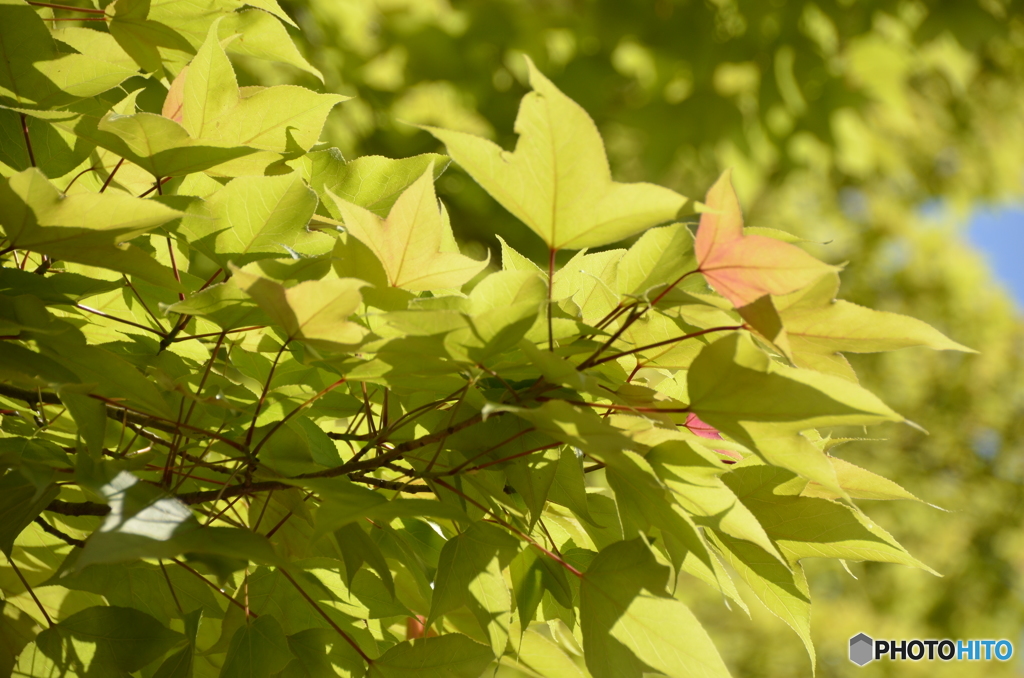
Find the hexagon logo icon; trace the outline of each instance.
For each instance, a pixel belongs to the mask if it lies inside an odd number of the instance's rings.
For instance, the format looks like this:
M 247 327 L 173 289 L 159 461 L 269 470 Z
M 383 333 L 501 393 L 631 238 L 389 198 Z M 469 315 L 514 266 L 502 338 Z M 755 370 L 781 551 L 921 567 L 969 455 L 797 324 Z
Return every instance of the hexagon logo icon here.
M 874 659 L 873 639 L 863 633 L 859 633 L 850 639 L 849 644 L 849 659 L 859 666 L 863 666 Z

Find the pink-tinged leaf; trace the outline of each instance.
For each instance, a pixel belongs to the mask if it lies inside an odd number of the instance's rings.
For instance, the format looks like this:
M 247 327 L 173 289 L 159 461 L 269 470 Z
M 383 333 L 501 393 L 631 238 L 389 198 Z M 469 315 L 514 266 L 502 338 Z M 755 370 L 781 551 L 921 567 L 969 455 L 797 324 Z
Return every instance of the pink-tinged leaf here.
M 689 413 L 684 424 L 689 431 L 702 438 L 712 440 L 722 440 L 723 438 L 717 429 L 703 421 L 695 413 Z M 743 459 L 742 455 L 736 451 L 720 449 L 713 450 L 725 456 L 731 459 L 722 461 L 730 464 Z
M 183 106 L 185 86 L 188 71 L 188 67 L 186 64 L 175 78 L 172 83 L 164 102 L 161 113 L 165 117 L 175 121 L 182 124 L 183 116 Z
M 816 259 L 794 245 L 765 236 L 743 234 L 743 223 L 738 201 L 727 170 L 707 193 L 706 203 L 708 210 L 702 214 L 695 242 L 698 268 L 712 286 L 736 307 L 746 306 L 767 294 L 780 295 L 790 293 L 813 283 L 828 271 L 837 269 Z
M 722 436 L 715 428 L 703 421 L 694 413 L 689 413 L 684 424 L 686 428 L 696 435 L 702 438 L 714 440 L 721 440 Z

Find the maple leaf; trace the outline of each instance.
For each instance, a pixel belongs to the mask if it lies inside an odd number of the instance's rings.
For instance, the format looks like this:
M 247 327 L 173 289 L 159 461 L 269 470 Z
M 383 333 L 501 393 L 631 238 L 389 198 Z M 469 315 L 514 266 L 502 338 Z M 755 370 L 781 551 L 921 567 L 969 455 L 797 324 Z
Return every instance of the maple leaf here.
M 699 270 L 713 287 L 737 308 L 750 304 L 766 294 L 781 295 L 790 293 L 813 283 L 826 273 L 838 269 L 816 259 L 794 245 L 762 235 L 746 235 L 743 231 L 743 218 L 728 169 L 709 190 L 705 202 L 708 209 L 701 216 L 695 243 L 695 250 Z
M 527 59 L 532 91 L 522 99 L 514 129 L 520 136 L 514 151 L 510 154 L 491 141 L 468 134 L 429 127 L 425 128 L 446 145 L 450 156 L 502 205 L 540 236 L 551 249 L 595 247 L 619 241 L 648 227 L 673 220 L 680 212 L 689 212 L 690 200 L 667 188 L 646 183 L 621 183 L 613 181 L 601 137 L 595 124 L 586 111 L 560 91 Z
M 383 220 L 364 207 L 348 202 L 328 191 L 328 196 L 333 199 L 349 233 L 365 244 L 383 264 L 390 285 L 411 291 L 421 291 L 458 288 L 476 275 L 487 265 L 489 260 L 477 261 L 460 253 L 451 232 L 451 228 L 440 209 L 433 186 L 433 161 L 424 173 L 398 197 L 387 218 Z

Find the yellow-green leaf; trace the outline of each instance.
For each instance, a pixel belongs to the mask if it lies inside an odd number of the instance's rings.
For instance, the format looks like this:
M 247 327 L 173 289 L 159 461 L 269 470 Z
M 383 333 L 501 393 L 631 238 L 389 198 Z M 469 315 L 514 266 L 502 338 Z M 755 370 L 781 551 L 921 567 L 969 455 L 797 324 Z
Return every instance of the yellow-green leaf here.
M 604 245 L 621 240 L 650 226 L 672 220 L 686 209 L 689 200 L 669 189 L 646 183 L 623 184 L 613 181 L 601 137 L 594 122 L 584 110 L 560 91 L 528 60 L 532 91 L 523 98 L 514 129 L 520 135 L 515 151 L 510 153 L 488 140 L 464 133 L 434 128 L 426 128 L 446 145 L 451 156 L 502 205 L 540 236 L 551 249 L 577 249 Z
M 396 201 L 386 219 L 382 220 L 369 210 L 330 194 L 349 232 L 370 248 L 382 263 L 390 285 L 412 291 L 420 291 L 457 288 L 467 282 L 485 267 L 489 261 L 476 261 L 446 247 L 446 240 L 451 240 L 450 227 L 444 222 L 433 187 L 433 163 Z

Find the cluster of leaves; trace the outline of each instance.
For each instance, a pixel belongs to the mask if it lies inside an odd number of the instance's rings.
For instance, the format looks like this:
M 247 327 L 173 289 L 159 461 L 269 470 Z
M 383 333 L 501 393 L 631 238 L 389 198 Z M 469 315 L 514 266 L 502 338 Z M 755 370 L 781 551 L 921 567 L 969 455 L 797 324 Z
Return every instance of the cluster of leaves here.
M 779 3 L 596 0 L 540 3 L 524 0 L 449 3 L 418 0 L 344 0 L 345 12 L 331 0 L 288 0 L 301 26 L 308 53 L 333 89 L 358 96 L 327 128 L 328 137 L 345 151 L 401 156 L 426 150 L 431 141 L 404 123 L 411 121 L 487 135 L 505 144 L 527 76 L 521 55 L 527 54 L 565 91 L 592 114 L 608 141 L 609 153 L 620 177 L 661 183 L 685 193 L 709 185 L 724 167 L 734 167 L 738 191 L 757 222 L 778 224 L 781 212 L 773 199 L 790 180 L 807 209 L 846 213 L 862 228 L 880 229 L 878 216 L 865 214 L 881 199 L 900 204 L 902 232 L 922 202 L 939 197 L 959 202 L 1021 194 L 1018 169 L 1024 149 L 1024 130 L 1018 115 L 1024 48 L 1024 12 L 1020 0 L 968 0 L 954 4 L 897 0 L 832 1 L 801 0 Z M 462 175 L 455 172 L 439 184 L 460 234 L 489 243 L 491 226 L 520 251 L 533 255 L 535 243 L 518 235 L 513 220 L 503 219 Z M 856 260 L 857 237 L 837 238 L 846 225 L 805 217 L 799 227 L 852 250 L 832 255 Z M 283 67 L 275 75 L 292 80 L 303 76 Z
M 463 255 L 433 187 L 449 156 L 345 158 L 316 144 L 329 112 L 345 98 L 292 86 L 240 87 L 228 53 L 283 62 L 314 72 L 289 42 L 277 3 L 114 2 L 105 8 L 71 9 L 11 0 L 0 5 L 0 119 L 6 134 L 0 189 L 0 431 L 0 547 L 7 667 L 21 676 L 476 676 L 492 668 L 530 676 L 729 675 L 707 633 L 678 595 L 679 587 L 709 586 L 745 610 L 737 579 L 799 635 L 814 662 L 804 558 L 872 560 L 926 568 L 858 509 L 854 499 L 915 499 L 897 484 L 830 455 L 831 427 L 903 421 L 861 385 L 842 352 L 876 352 L 911 346 L 964 350 L 925 323 L 836 300 L 838 271 L 806 254 L 787 233 L 744 226 L 729 175 L 719 178 L 701 206 L 660 185 L 614 183 L 600 135 L 588 115 L 528 62 L 531 91 L 521 103 L 513 153 L 466 133 L 430 128 L 455 162 L 544 243 L 546 269 L 502 244 L 501 267 Z M 71 11 L 106 28 L 55 28 Z M 678 220 L 701 210 L 698 228 Z M 628 248 L 587 251 L 630 239 Z

